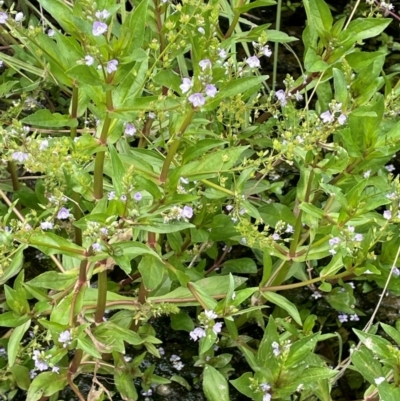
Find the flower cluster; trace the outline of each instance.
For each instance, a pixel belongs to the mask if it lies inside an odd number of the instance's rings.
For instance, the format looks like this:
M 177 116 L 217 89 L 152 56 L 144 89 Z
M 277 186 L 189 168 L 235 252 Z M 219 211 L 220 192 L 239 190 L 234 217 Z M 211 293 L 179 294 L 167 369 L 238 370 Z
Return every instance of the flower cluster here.
M 59 336 L 58 341 L 63 344 L 63 347 L 66 348 L 72 343 L 72 335 L 70 330 L 66 330 L 66 331 L 61 332 Z
M 97 19 L 93 24 L 92 30 L 92 34 L 95 36 L 100 36 L 105 33 L 108 29 L 108 25 L 103 21 L 109 18 L 110 14 L 107 10 L 103 10 L 101 11 L 96 11 L 95 15 Z
M 174 368 L 179 371 L 183 369 L 184 365 L 181 359 L 178 355 L 173 354 L 172 356 L 171 354 L 170 361 L 171 361 Z
M 183 220 L 184 221 L 188 221 L 193 215 L 193 211 L 192 207 L 188 206 L 184 206 L 183 208 L 177 206 L 173 206 L 167 214 L 163 216 L 164 220 L 164 223 L 168 223 L 168 222 L 176 220 L 177 221 Z
M 52 364 L 49 364 L 48 360 L 51 356 L 47 356 L 42 352 L 38 350 L 34 350 L 32 358 L 35 364 L 35 369 L 39 370 L 40 371 L 44 371 L 50 368 Z M 58 373 L 60 368 L 56 366 L 52 366 L 52 372 L 54 372 Z M 34 376 L 34 372 L 30 372 L 32 373 L 30 374 Z
M 336 120 L 339 124 L 339 125 L 343 125 L 345 124 L 347 120 L 347 116 L 346 115 L 342 113 L 342 103 L 332 102 L 333 103 L 329 103 L 329 110 L 326 111 L 321 114 L 320 117 L 324 124 L 332 123 Z M 336 116 L 339 114 L 338 118 Z
M 211 84 L 212 76 L 211 72 L 212 70 L 212 62 L 208 59 L 204 59 L 199 62 L 201 73 L 198 78 L 202 84 L 203 88 L 201 92 L 197 92 L 191 93 L 188 97 L 188 101 L 195 107 L 201 107 L 205 104 L 206 98 L 205 96 L 212 98 L 215 97 L 218 91 L 215 85 Z M 194 85 L 194 80 L 190 78 L 184 77 L 182 81 L 180 88 L 183 94 L 189 93 L 192 89 Z
M 215 322 L 215 320 L 218 316 L 214 311 L 206 310 L 199 315 L 199 320 L 202 327 L 197 327 L 189 333 L 192 340 L 196 341 L 201 338 L 205 337 L 207 334 L 207 330 L 210 329 L 216 334 L 220 333 L 222 328 L 222 322 Z

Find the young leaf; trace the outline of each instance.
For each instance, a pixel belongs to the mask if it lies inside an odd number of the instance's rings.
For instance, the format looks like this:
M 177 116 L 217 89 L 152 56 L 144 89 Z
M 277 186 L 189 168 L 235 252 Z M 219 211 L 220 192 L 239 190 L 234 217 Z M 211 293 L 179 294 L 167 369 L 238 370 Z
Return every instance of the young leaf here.
M 203 389 L 205 394 L 208 401 L 230 401 L 229 394 L 228 384 L 224 376 L 217 370 L 213 367 L 206 364 L 203 375 Z
M 21 342 L 22 339 L 25 333 L 29 328 L 32 320 L 28 320 L 22 325 L 15 328 L 12 333 L 9 340 L 7 348 L 8 360 L 8 364 L 11 368 L 13 366 L 16 360 Z
M 291 317 L 296 321 L 296 323 L 302 326 L 302 321 L 299 313 L 295 305 L 283 296 L 279 294 L 272 292 L 267 292 L 262 292 L 263 297 L 267 299 L 269 301 L 275 304 L 288 312 Z

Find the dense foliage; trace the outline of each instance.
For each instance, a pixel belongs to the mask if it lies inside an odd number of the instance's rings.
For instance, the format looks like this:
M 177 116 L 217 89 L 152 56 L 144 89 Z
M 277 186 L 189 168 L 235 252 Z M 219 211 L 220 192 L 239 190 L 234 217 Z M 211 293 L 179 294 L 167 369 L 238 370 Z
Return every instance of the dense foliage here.
M 198 354 L 194 359 L 206 398 L 211 401 L 228 401 L 233 389 L 252 400 L 339 400 L 334 391 L 338 381 L 350 372 L 349 388 L 365 400 L 399 401 L 400 334 L 394 325 L 376 323 L 375 314 L 386 292 L 400 293 L 399 253 L 400 185 L 392 160 L 400 149 L 400 87 L 396 72 L 385 74 L 384 65 L 390 49 L 386 29 L 396 15 L 391 4 L 379 1 L 357 2 L 349 15 L 334 19 L 324 0 L 303 0 L 307 23 L 302 35 L 304 54 L 297 54 L 299 74 L 280 83 L 260 73 L 263 64 L 278 64 L 277 49 L 299 39 L 265 25 L 256 25 L 247 13 L 258 7 L 276 8 L 276 1 L 185 0 L 179 3 L 165 1 L 65 0 L 39 0 L 40 10 L 27 1 L 17 9 L 10 3 L 0 11 L 0 29 L 5 47 L 0 56 L 1 129 L 0 282 L 4 286 L 1 316 L 0 397 L 10 400 L 24 389 L 27 401 L 58 400 L 63 389 L 69 385 L 79 400 L 136 399 L 150 395 L 154 386 L 175 381 L 188 388 L 193 385 L 180 375 L 165 378 L 155 374 L 155 364 L 144 364 L 149 355 L 162 359 L 163 350 L 154 325 L 162 314 L 169 317 L 172 329 L 198 343 Z M 369 316 L 358 304 L 358 297 L 377 287 L 383 289 L 377 307 Z M 78 376 L 92 374 L 92 387 L 88 395 L 78 386 Z M 378 37 L 382 46 L 367 52 L 364 42 Z M 96 375 L 113 377 L 115 387 L 110 389 Z M 301 288 L 306 296 L 296 301 L 290 291 Z M 184 367 L 178 355 L 173 360 L 177 373 Z M 355 328 L 349 342 L 342 325 Z M 241 369 L 232 360 L 234 352 L 241 355 Z M 125 357 L 127 346 L 134 350 L 134 359 Z M 34 249 L 39 260 L 33 263 Z M 322 314 L 316 305 L 325 305 Z

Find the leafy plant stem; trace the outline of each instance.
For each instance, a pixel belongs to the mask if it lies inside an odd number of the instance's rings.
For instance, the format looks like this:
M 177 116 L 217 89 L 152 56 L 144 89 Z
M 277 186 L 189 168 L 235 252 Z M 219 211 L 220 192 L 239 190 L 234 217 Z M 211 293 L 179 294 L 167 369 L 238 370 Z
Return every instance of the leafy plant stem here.
M 100 324 L 103 320 L 104 315 L 106 307 L 107 299 L 107 270 L 105 270 L 99 273 L 98 274 L 98 291 L 97 306 L 95 316 L 95 322 Z
M 76 84 L 74 82 L 73 86 L 70 116 L 71 119 L 77 119 L 78 104 L 79 96 L 79 90 Z M 77 132 L 77 126 L 73 127 L 71 127 L 70 134 L 70 135 L 73 140 L 76 136 Z
M 11 161 L 8 161 L 7 164 L 7 168 L 10 174 L 13 188 L 14 191 L 18 191 L 20 186 L 19 185 L 19 181 L 17 171 L 15 165 L 15 163 Z
M 195 111 L 191 108 L 188 112 L 185 119 L 182 124 L 177 134 L 177 138 L 173 140 L 171 146 L 169 147 L 167 155 L 165 159 L 159 179 L 161 183 L 165 183 L 167 179 L 168 174 L 170 165 L 179 147 L 181 140 L 182 136 L 191 122 Z
M 73 382 L 73 377 L 76 373 L 80 365 L 81 359 L 82 361 L 83 351 L 79 349 L 77 349 L 76 348 L 74 357 L 70 365 L 67 375 L 67 380 L 71 388 L 77 396 L 78 397 L 80 401 L 85 401 L 85 399 Z
M 230 37 L 234 31 L 239 21 L 240 17 L 240 11 L 236 11 L 235 10 L 233 19 L 224 37 L 226 39 Z M 237 7 L 241 7 L 244 3 L 244 0 L 239 0 Z
M 94 197 L 98 200 L 103 197 L 103 175 L 105 155 L 105 151 L 98 151 L 95 158 L 94 175 Z M 111 119 L 109 115 L 112 109 L 112 96 L 111 91 L 106 91 L 106 104 L 108 110 L 104 121 L 100 138 L 100 145 L 106 145 L 107 142 L 107 138 L 111 123 Z
M 87 280 L 87 261 L 86 259 L 81 261 L 79 271 L 78 281 L 75 287 L 71 302 L 71 306 L 69 319 L 69 323 L 70 327 L 74 327 L 76 323 L 75 314 L 75 308 L 77 300 L 78 297 L 82 289 L 85 285 Z
M 279 43 L 277 40 L 274 45 L 274 54 L 273 69 L 272 90 L 273 91 L 275 91 L 276 82 L 277 74 L 278 59 L 279 51 Z M 282 4 L 282 0 L 278 0 L 277 5 L 276 25 L 275 29 L 279 31 L 280 30 L 281 20 Z

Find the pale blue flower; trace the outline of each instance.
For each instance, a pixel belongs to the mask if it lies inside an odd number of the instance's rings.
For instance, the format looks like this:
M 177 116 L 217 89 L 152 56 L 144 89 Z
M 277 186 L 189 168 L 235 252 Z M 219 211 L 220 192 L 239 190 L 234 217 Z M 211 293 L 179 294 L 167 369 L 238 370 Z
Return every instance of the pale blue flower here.
M 204 96 L 200 93 L 195 93 L 191 95 L 190 95 L 188 99 L 191 104 L 195 107 L 200 107 L 204 105 L 205 104 L 205 100 Z
M 93 24 L 92 33 L 95 36 L 100 36 L 106 32 L 108 28 L 107 24 L 103 22 L 99 21 L 95 21 Z

